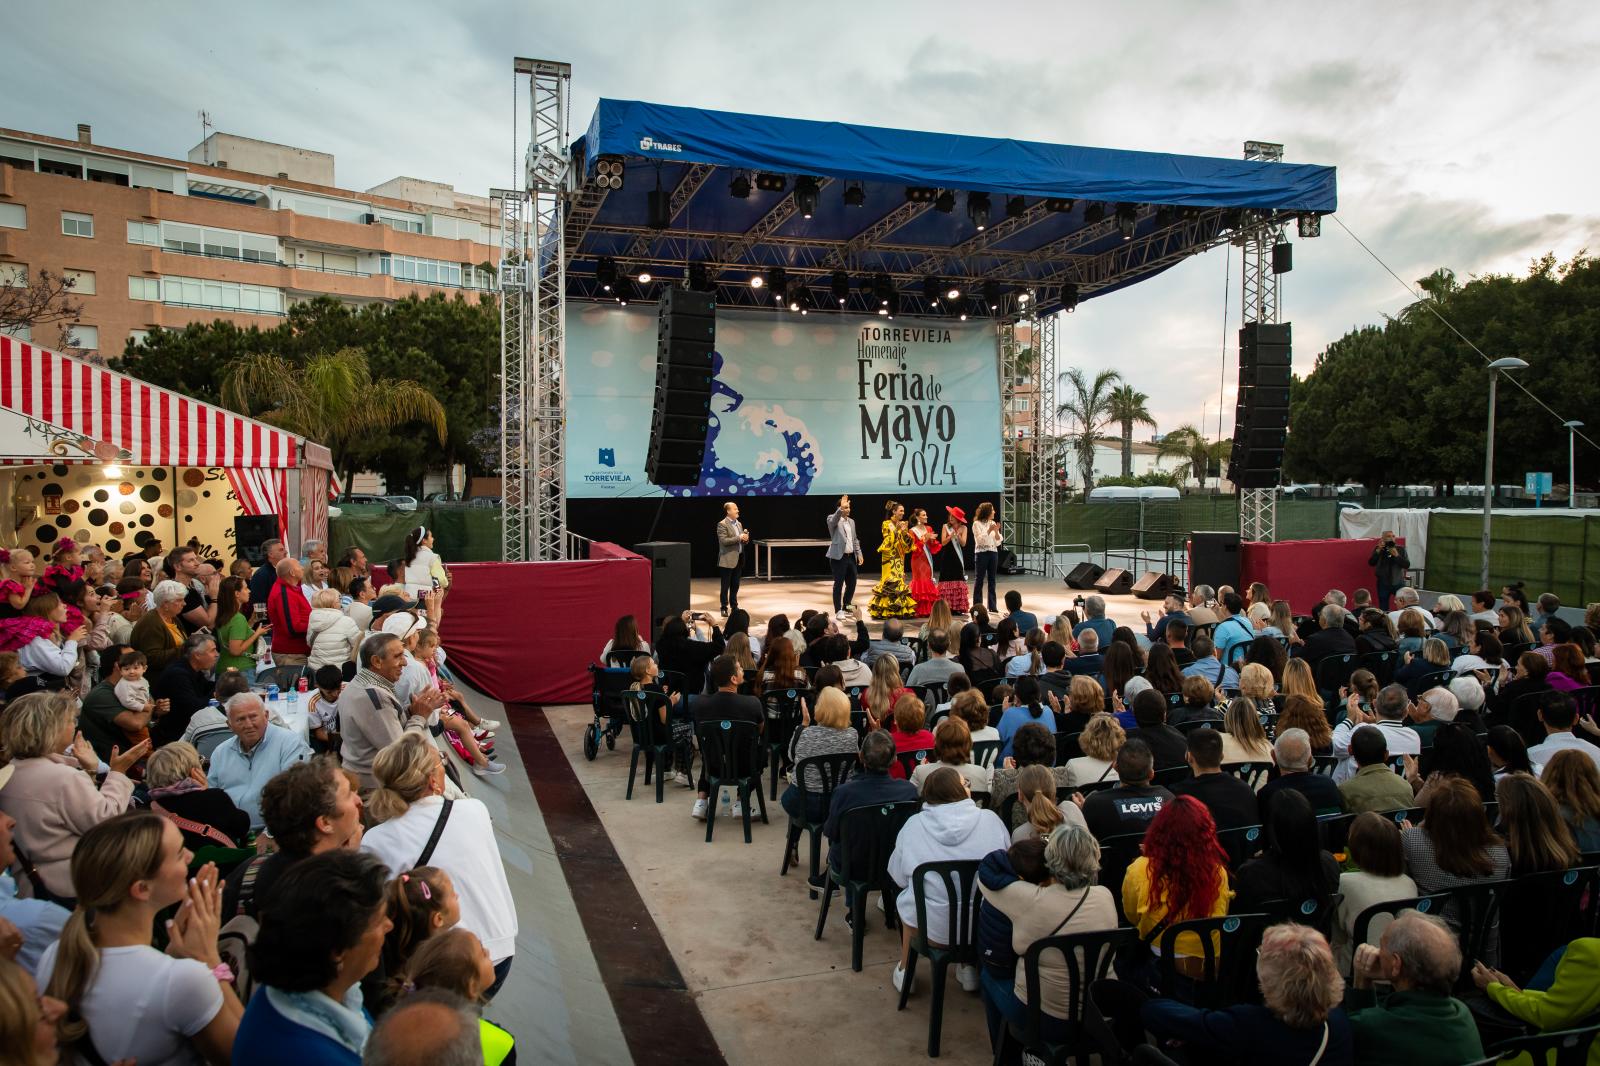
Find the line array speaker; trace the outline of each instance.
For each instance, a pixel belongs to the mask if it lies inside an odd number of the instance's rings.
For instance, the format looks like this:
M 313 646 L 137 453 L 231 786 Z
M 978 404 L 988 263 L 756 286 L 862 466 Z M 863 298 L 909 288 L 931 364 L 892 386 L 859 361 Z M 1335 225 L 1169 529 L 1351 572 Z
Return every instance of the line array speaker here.
M 1096 591 L 1103 594 L 1122 595 L 1129 593 L 1132 589 L 1133 579 L 1131 574 L 1123 568 L 1110 568 L 1105 570 L 1093 586 Z
M 663 292 L 659 310 L 657 368 L 646 471 L 649 482 L 663 486 L 685 486 L 697 483 L 703 462 L 709 419 L 715 333 L 715 302 L 711 294 L 671 286 Z
M 1249 323 L 1239 330 L 1239 383 L 1236 410 L 1236 425 L 1228 477 L 1238 488 L 1269 488 L 1279 485 L 1289 418 L 1289 395 L 1292 372 L 1292 336 L 1290 323 Z
M 1090 562 L 1084 562 L 1077 565 L 1065 578 L 1065 582 L 1069 588 L 1081 590 L 1092 590 L 1095 586 L 1095 581 L 1104 573 L 1103 568 Z

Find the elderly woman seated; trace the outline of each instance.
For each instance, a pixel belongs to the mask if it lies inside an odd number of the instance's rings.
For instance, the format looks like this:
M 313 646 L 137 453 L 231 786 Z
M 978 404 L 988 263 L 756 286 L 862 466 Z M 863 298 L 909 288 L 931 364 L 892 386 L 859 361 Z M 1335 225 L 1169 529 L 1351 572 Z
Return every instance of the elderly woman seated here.
M 940 767 L 948 766 L 957 770 L 965 780 L 970 792 L 988 792 L 990 783 L 990 770 L 971 761 L 971 732 L 966 722 L 957 716 L 948 716 L 941 721 L 934 733 L 934 758 L 919 765 L 912 774 L 912 783 L 921 791 L 929 776 Z
M 197 852 L 204 847 L 236 848 L 248 844 L 250 835 L 250 815 L 238 807 L 226 791 L 209 785 L 198 750 L 189 743 L 179 741 L 167 745 L 153 753 L 147 762 L 145 778 L 152 810 L 175 823 L 183 835 L 185 847 Z

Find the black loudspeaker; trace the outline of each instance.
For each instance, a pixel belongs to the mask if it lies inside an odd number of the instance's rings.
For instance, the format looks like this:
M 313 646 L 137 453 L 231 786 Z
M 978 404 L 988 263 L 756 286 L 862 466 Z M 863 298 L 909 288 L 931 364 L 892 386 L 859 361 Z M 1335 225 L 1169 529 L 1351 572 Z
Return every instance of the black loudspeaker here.
M 1227 477 L 1239 488 L 1270 488 L 1279 484 L 1289 417 L 1289 387 L 1292 374 L 1291 327 L 1289 323 L 1249 323 L 1239 331 L 1239 385 L 1236 409 L 1236 429 Z
M 668 286 L 661 299 L 658 323 L 658 356 L 650 437 L 646 461 L 646 474 L 651 483 L 664 486 L 692 485 L 698 481 L 704 457 L 713 374 L 713 352 L 715 333 L 715 302 L 711 294 Z
M 1137 598 L 1149 600 L 1162 600 L 1175 589 L 1176 583 L 1171 576 L 1163 573 L 1151 571 L 1147 572 L 1134 583 L 1131 590 L 1133 595 Z
M 1240 580 L 1240 534 L 1234 531 L 1196 532 L 1191 533 L 1189 560 L 1189 588 L 1203 583 L 1215 589 L 1225 585 L 1238 588 Z
M 1015 552 L 1002 546 L 997 562 L 997 573 L 1008 575 L 1015 575 L 1023 572 L 1017 564 Z
M 1286 241 L 1280 241 L 1273 246 L 1272 253 L 1272 273 L 1277 274 L 1283 274 L 1291 271 L 1293 267 L 1292 244 Z
M 652 597 L 648 629 L 654 632 L 658 621 L 665 617 L 680 615 L 690 607 L 690 544 L 683 542 L 655 542 L 636 543 L 632 549 L 637 554 L 651 560 L 651 591 Z
M 1105 570 L 1098 580 L 1094 584 L 1095 591 L 1103 594 L 1122 595 L 1127 594 L 1132 590 L 1133 579 L 1131 574 L 1123 568 L 1111 568 Z
M 1103 572 L 1103 568 L 1089 562 L 1079 563 L 1066 577 L 1065 582 L 1069 588 L 1081 590 L 1089 590 L 1095 587 L 1095 582 Z
M 279 516 L 275 514 L 258 515 L 237 515 L 234 520 L 235 548 L 236 557 L 245 559 L 253 566 L 260 566 L 266 562 L 262 546 L 265 542 L 279 537 Z

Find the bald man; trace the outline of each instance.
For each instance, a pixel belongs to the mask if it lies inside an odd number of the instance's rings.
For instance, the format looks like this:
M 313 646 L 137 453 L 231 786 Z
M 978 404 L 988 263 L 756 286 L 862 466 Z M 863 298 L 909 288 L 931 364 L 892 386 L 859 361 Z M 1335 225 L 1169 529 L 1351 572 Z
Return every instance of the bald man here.
M 362 1058 L 363 1066 L 480 1066 L 484 1061 L 477 1019 L 469 1013 L 463 1000 L 451 993 L 436 989 L 423 989 L 405 998 L 386 1014 L 370 1034 Z

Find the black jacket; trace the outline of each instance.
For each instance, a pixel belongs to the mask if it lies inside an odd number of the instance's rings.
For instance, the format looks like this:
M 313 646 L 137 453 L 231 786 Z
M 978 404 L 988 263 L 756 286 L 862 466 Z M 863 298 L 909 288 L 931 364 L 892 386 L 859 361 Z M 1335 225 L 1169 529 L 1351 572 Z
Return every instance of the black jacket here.
M 166 714 L 152 720 L 149 727 L 153 746 L 157 747 L 181 739 L 194 713 L 208 704 L 213 692 L 213 682 L 203 673 L 192 668 L 187 658 L 180 657 L 172 662 L 157 676 L 152 685 L 152 698 L 170 700 L 170 709 Z
M 1336 655 L 1353 654 L 1357 652 L 1356 641 L 1347 630 L 1342 627 L 1333 629 L 1319 629 L 1306 638 L 1303 644 L 1295 647 L 1296 657 L 1303 658 L 1313 665 L 1324 657 Z
M 1187 741 L 1183 733 L 1169 725 L 1163 723 L 1155 726 L 1137 728 L 1128 732 L 1127 736 L 1131 738 L 1136 737 L 1145 741 L 1151 748 L 1154 758 L 1155 770 L 1162 770 L 1185 764 L 1185 755 L 1187 751 Z
M 1171 791 L 1176 795 L 1189 795 L 1199 800 L 1210 810 L 1218 831 L 1260 824 L 1256 794 L 1249 784 L 1230 773 L 1206 773 L 1174 784 Z
M 1374 550 L 1369 558 L 1368 565 L 1374 568 L 1376 581 L 1394 588 L 1402 587 L 1405 583 L 1405 572 L 1411 566 L 1405 546 L 1396 543 L 1390 548 L 1381 542 Z
M 1321 813 L 1328 811 L 1344 812 L 1343 797 L 1332 777 L 1306 771 L 1286 774 L 1268 782 L 1257 794 L 1259 824 L 1267 824 L 1271 800 L 1274 795 L 1286 789 L 1295 789 L 1305 795 L 1314 811 Z
M 1386 630 L 1379 628 L 1371 628 L 1362 632 L 1356 641 L 1357 650 L 1363 654 L 1382 652 L 1394 652 L 1397 647 L 1397 640 L 1389 635 Z
M 237 847 L 247 846 L 250 835 L 250 819 L 247 813 L 239 809 L 224 789 L 206 788 L 152 798 L 152 803 L 188 821 L 211 827 L 228 836 Z M 226 846 L 220 841 L 201 832 L 192 831 L 179 824 L 186 846 L 194 852 L 204 847 Z

